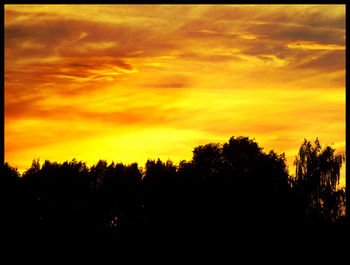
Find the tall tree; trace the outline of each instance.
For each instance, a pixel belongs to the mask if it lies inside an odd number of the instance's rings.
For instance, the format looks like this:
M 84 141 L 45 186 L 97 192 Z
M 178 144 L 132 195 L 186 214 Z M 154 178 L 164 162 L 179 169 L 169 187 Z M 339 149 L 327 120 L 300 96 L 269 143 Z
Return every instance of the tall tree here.
M 339 188 L 340 171 L 343 161 L 345 161 L 345 154 L 335 154 L 335 149 L 329 146 L 322 148 L 317 137 L 313 144 L 305 139 L 299 150 L 299 152 L 295 159 L 296 173 L 295 178 L 292 183 L 294 191 L 298 194 L 299 198 L 303 202 L 309 221 L 316 222 L 334 222 L 342 217 L 345 207 L 345 190 Z

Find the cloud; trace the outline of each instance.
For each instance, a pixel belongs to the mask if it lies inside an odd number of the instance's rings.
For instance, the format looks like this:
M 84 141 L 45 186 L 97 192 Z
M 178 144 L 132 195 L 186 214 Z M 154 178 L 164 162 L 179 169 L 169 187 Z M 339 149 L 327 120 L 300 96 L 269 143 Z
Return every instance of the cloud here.
M 92 67 L 86 64 L 75 63 L 71 63 L 71 64 L 66 65 L 69 67 L 87 68 Z
M 345 68 L 345 59 L 346 57 L 345 50 L 335 50 L 337 51 L 333 51 L 329 52 L 307 62 L 297 66 L 297 68 L 302 69 L 312 69 L 324 72 L 343 70 L 344 72 Z
M 132 27 L 126 24 L 99 23 L 97 22 L 72 19 L 53 18 L 40 21 L 26 21 L 19 23 L 5 25 L 5 54 L 14 57 L 30 57 L 40 55 L 44 58 L 50 54 L 65 57 L 81 57 L 108 56 L 116 58 L 124 58 L 137 51 L 143 50 L 143 55 L 158 53 L 163 49 L 167 50 L 177 46 L 175 43 L 169 43 L 166 39 L 154 34 L 153 30 L 144 26 Z M 27 47 L 22 47 L 22 43 L 27 43 Z
M 287 24 L 292 24 L 307 27 L 323 27 L 343 30 L 345 27 L 345 5 L 271 5 L 267 6 L 261 5 L 251 5 L 247 6 L 241 5 L 215 5 L 207 8 L 202 17 L 215 20 L 236 21 L 243 21 L 248 24 L 252 22 L 256 23 Z
M 246 42 L 246 44 L 242 49 L 242 53 L 248 55 L 256 56 L 261 55 L 274 55 L 279 58 L 283 59 L 289 56 L 293 56 L 297 53 L 289 50 L 283 43 L 258 40 L 254 40 L 253 42 L 249 41 Z
M 258 35 L 260 39 L 264 39 L 293 42 L 294 41 L 313 41 L 318 43 L 327 44 L 334 44 L 345 45 L 345 32 L 342 30 L 334 30 L 334 29 L 307 27 L 299 25 L 277 24 L 253 24 L 248 26 L 248 30 L 253 34 Z

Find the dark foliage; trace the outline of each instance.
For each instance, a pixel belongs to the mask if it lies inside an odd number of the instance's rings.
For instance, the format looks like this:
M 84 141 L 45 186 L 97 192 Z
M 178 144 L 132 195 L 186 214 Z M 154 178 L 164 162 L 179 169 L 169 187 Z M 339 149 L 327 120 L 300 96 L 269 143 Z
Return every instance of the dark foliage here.
M 305 140 L 300 149 L 294 163 L 296 167 L 296 175 L 292 182 L 293 191 L 296 195 L 298 200 L 302 205 L 302 207 L 306 212 L 308 217 L 307 222 L 312 223 L 316 222 L 327 223 L 343 222 L 345 211 L 345 189 L 338 189 L 340 177 L 340 169 L 345 158 L 345 155 L 334 155 L 335 150 L 329 146 L 322 148 L 317 138 L 313 146 L 309 141 Z
M 345 189 L 338 189 L 341 164 L 346 157 L 334 154 L 335 150 L 328 146 L 322 149 L 317 139 L 314 145 L 305 140 L 301 147 L 295 161 L 296 169 L 296 177 L 289 177 L 284 154 L 279 155 L 272 151 L 265 153 L 257 143 L 246 137 L 233 137 L 223 145 L 213 143 L 196 147 L 191 161 L 182 161 L 177 167 L 170 161 L 165 162 L 148 160 L 143 171 L 136 163 L 128 165 L 111 163 L 109 166 L 106 161 L 101 160 L 90 168 L 74 159 L 70 162 L 59 163 L 46 161 L 40 166 L 39 160 L 34 160 L 31 167 L 21 176 L 18 171 L 5 163 L 3 167 L 2 182 L 2 192 L 5 196 L 5 218 L 9 229 L 16 231 L 25 231 L 29 230 L 46 233 L 79 232 L 137 233 L 146 231 L 183 232 L 189 233 L 205 231 L 223 233 L 238 231 L 244 229 L 289 227 L 308 224 L 335 224 L 344 222 Z

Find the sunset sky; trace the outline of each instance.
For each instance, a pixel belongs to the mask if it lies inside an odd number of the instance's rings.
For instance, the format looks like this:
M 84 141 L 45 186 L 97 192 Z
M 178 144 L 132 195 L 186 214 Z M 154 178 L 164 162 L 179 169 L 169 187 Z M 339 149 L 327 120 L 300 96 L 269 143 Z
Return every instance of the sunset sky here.
M 211 142 L 224 143 L 232 136 L 250 136 L 267 152 L 272 149 L 279 153 L 285 152 L 290 172 L 294 174 L 293 161 L 304 138 L 314 141 L 317 136 L 322 145 L 330 144 L 340 152 L 345 152 L 345 5 L 106 5 L 5 5 L 5 77 L 5 161 L 22 171 L 29 168 L 33 158 L 61 162 L 75 158 L 91 165 L 102 159 L 112 162 L 138 162 L 142 167 L 148 159 L 170 159 L 176 164 L 182 159 L 191 160 L 193 147 Z M 344 168 L 341 183 L 345 184 Z

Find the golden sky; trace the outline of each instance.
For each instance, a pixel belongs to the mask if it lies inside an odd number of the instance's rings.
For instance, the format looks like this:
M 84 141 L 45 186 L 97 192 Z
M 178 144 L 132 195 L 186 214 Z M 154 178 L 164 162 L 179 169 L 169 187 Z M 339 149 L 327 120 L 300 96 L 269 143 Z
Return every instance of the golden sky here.
M 225 142 L 232 136 L 248 136 L 255 139 L 266 152 L 272 149 L 279 153 L 285 152 L 291 175 L 294 171 L 292 164 L 299 148 L 305 138 L 314 141 L 318 136 L 322 145 L 330 144 L 340 152 L 345 152 L 345 5 L 105 5 L 5 5 L 5 160 L 22 171 L 29 168 L 34 158 L 61 162 L 75 158 L 91 165 L 100 159 L 125 163 L 138 162 L 142 167 L 148 158 L 171 159 L 176 164 L 183 159 L 191 160 L 194 146 L 211 142 Z M 341 183 L 345 184 L 344 170 Z

